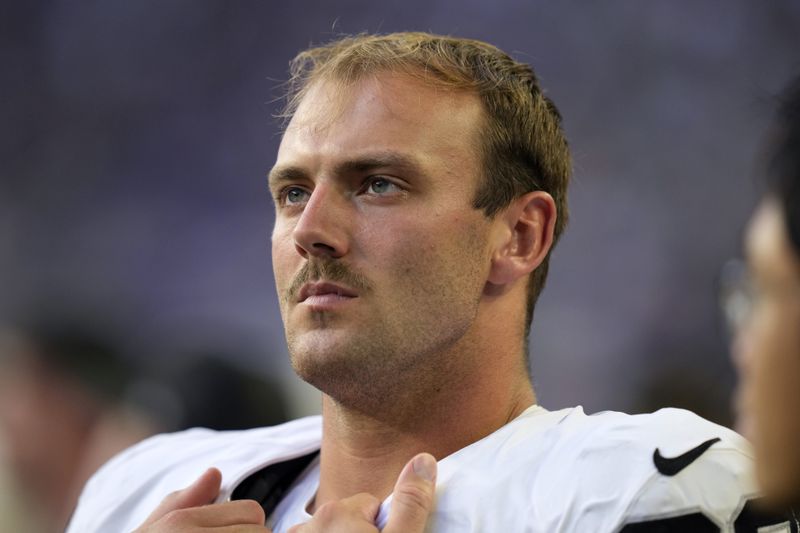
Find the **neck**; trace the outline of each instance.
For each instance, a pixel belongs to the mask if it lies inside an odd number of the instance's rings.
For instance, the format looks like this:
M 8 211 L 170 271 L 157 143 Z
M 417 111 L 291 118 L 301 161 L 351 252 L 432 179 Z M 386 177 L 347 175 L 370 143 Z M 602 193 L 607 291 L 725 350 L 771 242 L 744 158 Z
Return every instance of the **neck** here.
M 314 507 L 365 492 L 383 500 L 391 493 L 396 479 L 405 463 L 418 453 L 427 451 L 439 460 L 485 437 L 506 424 L 536 402 L 534 392 L 524 367 L 523 357 L 494 358 L 491 365 L 484 364 L 479 368 L 464 368 L 457 375 L 453 375 L 446 386 L 440 384 L 421 392 L 417 386 L 411 398 L 389 392 L 384 402 L 387 408 L 377 412 L 372 408 L 369 413 L 344 405 L 328 395 L 323 395 L 323 437 L 322 441 L 320 483 Z M 506 368 L 503 361 L 517 361 Z

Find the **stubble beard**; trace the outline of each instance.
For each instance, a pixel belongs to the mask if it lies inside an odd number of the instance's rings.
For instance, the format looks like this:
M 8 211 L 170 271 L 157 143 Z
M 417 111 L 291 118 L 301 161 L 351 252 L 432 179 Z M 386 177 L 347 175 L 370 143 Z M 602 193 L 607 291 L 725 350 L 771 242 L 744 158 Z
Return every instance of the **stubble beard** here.
M 291 363 L 297 375 L 342 406 L 375 417 L 397 420 L 404 418 L 410 409 L 417 410 L 424 407 L 424 403 L 434 401 L 436 395 L 453 382 L 464 369 L 457 347 L 473 323 L 477 312 L 477 305 L 467 305 L 463 302 L 453 302 L 449 305 L 436 305 L 442 312 L 438 314 L 425 313 L 426 320 L 419 320 L 413 311 L 391 324 L 376 317 L 376 322 L 369 325 L 371 332 L 361 328 L 346 332 L 338 332 L 339 338 L 325 345 L 312 346 L 301 340 L 300 336 L 287 331 L 287 340 Z M 318 316 L 316 325 L 320 328 L 338 326 L 335 316 Z

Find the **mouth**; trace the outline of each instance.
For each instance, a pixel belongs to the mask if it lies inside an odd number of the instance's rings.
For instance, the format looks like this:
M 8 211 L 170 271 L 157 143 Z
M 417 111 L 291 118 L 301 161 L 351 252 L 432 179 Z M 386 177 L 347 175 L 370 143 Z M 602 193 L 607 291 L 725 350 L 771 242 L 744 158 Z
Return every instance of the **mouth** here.
M 329 282 L 315 282 L 303 285 L 298 293 L 297 302 L 310 304 L 321 303 L 329 303 L 342 300 L 347 300 L 355 298 L 358 296 L 354 290 L 344 286 Z

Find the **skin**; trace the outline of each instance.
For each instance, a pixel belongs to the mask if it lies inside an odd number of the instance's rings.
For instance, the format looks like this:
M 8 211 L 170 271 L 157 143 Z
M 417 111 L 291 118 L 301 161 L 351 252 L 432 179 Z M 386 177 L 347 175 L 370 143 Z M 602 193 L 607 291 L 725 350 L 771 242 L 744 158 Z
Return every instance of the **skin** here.
M 538 191 L 519 197 L 491 220 L 471 205 L 482 176 L 479 144 L 484 111 L 476 94 L 434 88 L 401 74 L 381 73 L 346 86 L 329 79 L 316 82 L 302 100 L 283 137 L 268 183 L 276 204 L 276 220 L 272 238 L 273 267 L 292 365 L 297 374 L 323 392 L 323 429 L 319 488 L 310 509 L 313 519 L 292 529 L 292 533 L 377 532 L 374 522 L 381 500 L 394 493 L 386 533 L 422 532 L 433 505 L 436 461 L 495 431 L 536 402 L 525 364 L 525 317 L 528 275 L 544 260 L 553 243 L 556 208 L 551 195 Z M 219 492 L 219 473 L 212 468 L 192 486 L 166 498 L 138 532 L 185 531 L 216 527 L 226 531 L 266 531 L 263 514 L 254 502 L 233 502 L 207 507 Z
M 740 388 L 738 392 L 739 425 L 753 443 L 756 455 L 756 472 L 767 498 L 777 505 L 790 504 L 800 502 L 800 486 L 796 483 L 800 476 L 800 417 L 796 416 L 800 408 L 800 389 L 797 384 L 800 374 L 800 258 L 790 243 L 785 225 L 783 212 L 775 200 L 767 198 L 761 204 L 750 222 L 746 238 L 747 259 L 753 278 L 757 297 L 751 316 L 738 337 L 735 358 L 740 374 Z

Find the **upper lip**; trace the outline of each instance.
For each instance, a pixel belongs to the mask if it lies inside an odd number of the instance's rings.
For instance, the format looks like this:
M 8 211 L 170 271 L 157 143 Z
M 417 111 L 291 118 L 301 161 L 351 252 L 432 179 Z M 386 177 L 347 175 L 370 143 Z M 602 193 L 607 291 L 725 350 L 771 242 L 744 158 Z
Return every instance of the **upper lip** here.
M 319 281 L 317 282 L 307 283 L 302 286 L 298 294 L 297 302 L 304 302 L 308 297 L 313 296 L 327 294 L 334 294 L 347 297 L 356 297 L 357 295 L 355 291 L 347 287 L 330 282 L 325 282 Z

